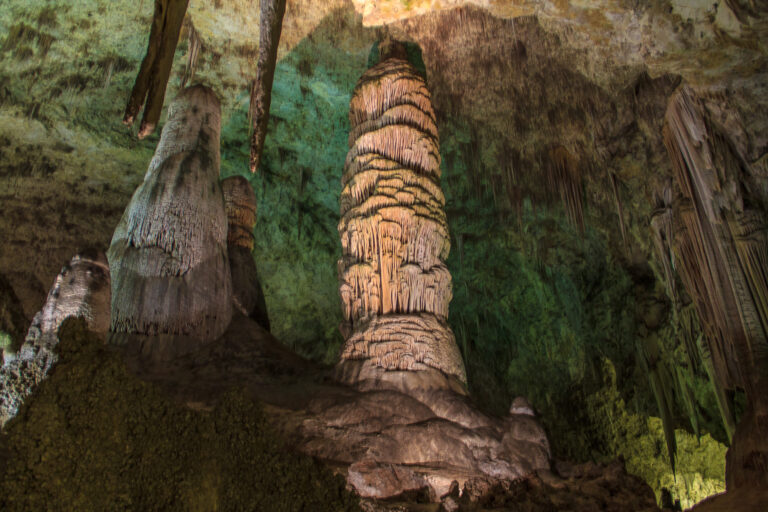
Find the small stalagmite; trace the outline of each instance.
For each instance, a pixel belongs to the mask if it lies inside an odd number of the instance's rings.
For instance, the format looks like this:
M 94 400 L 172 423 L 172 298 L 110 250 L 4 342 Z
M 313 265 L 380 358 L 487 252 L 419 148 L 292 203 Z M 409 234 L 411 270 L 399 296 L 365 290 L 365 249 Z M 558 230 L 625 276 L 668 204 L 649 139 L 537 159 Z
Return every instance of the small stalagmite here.
M 342 257 L 339 262 L 340 291 L 344 318 L 342 329 L 346 339 L 338 369 L 341 380 L 363 386 L 414 379 L 414 371 L 440 371 L 445 379 L 428 379 L 431 384 L 438 382 L 460 389 L 466 381 L 464 366 L 452 332 L 447 323 L 448 309 L 451 298 L 451 276 L 444 263 L 449 251 L 449 236 L 440 181 L 440 159 L 437 128 L 429 92 L 424 81 L 406 59 L 403 47 L 395 43 L 383 49 L 381 62 L 365 72 L 357 84 L 350 103 L 350 147 L 342 178 L 340 234 L 342 245 Z
M 109 326 L 110 288 L 110 276 L 106 258 L 103 252 L 85 251 L 75 256 L 62 269 L 50 290 L 43 308 L 36 314 L 18 354 L 11 356 L 7 353 L 0 374 L 0 427 L 15 415 L 22 402 L 46 376 L 58 359 L 54 348 L 58 343 L 58 330 L 66 318 L 79 317 L 85 319 L 88 330 L 105 335 Z
M 146 358 L 161 361 L 192 351 L 222 335 L 230 322 L 232 313 L 232 288 L 227 249 L 227 218 L 219 179 L 220 163 L 219 143 L 221 116 L 219 101 L 210 89 L 197 85 L 183 90 L 169 108 L 168 119 L 144 180 L 134 194 L 115 231 L 108 254 L 112 279 L 110 343 L 128 346 Z
M 256 221 L 256 197 L 248 180 L 241 176 L 234 176 L 221 181 L 228 221 L 228 252 L 232 278 L 233 292 L 233 306 L 246 316 L 255 320 L 260 326 L 269 331 L 270 327 L 265 299 L 258 275 L 256 265 L 252 253 L 254 245 L 253 227 Z

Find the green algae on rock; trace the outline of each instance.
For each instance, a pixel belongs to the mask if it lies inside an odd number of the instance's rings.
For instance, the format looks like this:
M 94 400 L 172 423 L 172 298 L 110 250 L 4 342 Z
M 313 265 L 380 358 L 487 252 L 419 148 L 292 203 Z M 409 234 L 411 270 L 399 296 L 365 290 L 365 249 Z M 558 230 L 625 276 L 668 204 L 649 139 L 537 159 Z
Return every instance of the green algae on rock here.
M 212 411 L 198 411 L 170 401 L 154 386 L 141 381 L 129 373 L 119 354 L 107 348 L 99 337 L 86 331 L 82 320 L 67 320 L 59 332 L 59 363 L 54 373 L 43 383 L 0 438 L 0 509 L 7 511 L 45 509 L 54 502 L 61 510 L 357 510 L 356 500 L 344 488 L 344 481 L 310 458 L 289 452 L 268 424 L 260 406 L 234 390 Z

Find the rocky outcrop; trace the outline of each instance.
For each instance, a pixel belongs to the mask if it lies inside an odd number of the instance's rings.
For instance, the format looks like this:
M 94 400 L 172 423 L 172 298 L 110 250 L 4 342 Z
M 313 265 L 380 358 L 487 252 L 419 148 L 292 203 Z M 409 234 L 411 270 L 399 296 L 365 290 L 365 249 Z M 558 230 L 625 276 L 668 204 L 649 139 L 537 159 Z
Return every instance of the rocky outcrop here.
M 256 197 L 248 180 L 240 176 L 234 176 L 221 181 L 228 222 L 228 254 L 232 278 L 233 294 L 233 306 L 246 316 L 253 318 L 260 326 L 269 331 L 270 327 L 266 303 L 252 252 L 254 245 L 253 229 L 256 221 Z
M 184 90 L 169 108 L 168 120 L 143 182 L 135 192 L 114 234 L 108 254 L 112 276 L 111 343 L 130 346 L 151 359 L 164 360 L 193 350 L 219 337 L 230 322 L 232 311 L 232 286 L 227 250 L 227 219 L 219 178 L 219 138 L 221 118 L 219 101 L 209 88 L 194 86 Z
M 350 105 L 350 147 L 342 179 L 340 234 L 342 243 L 342 257 L 339 263 L 340 289 L 345 324 L 343 328 L 346 338 L 339 367 L 342 380 L 358 384 L 394 378 L 384 372 L 436 370 L 462 383 L 466 382 L 464 366 L 453 335 L 446 322 L 451 294 L 451 277 L 444 263 L 450 246 L 442 192 L 440 188 L 440 161 L 437 127 L 426 84 L 404 57 L 404 50 L 393 47 L 389 55 L 382 49 L 383 60 L 363 74 L 356 87 Z
M 58 343 L 58 330 L 65 319 L 72 317 L 82 317 L 89 331 L 102 335 L 106 334 L 109 325 L 110 285 L 110 276 L 106 258 L 103 253 L 86 252 L 75 256 L 59 273 L 49 293 L 43 309 L 36 314 L 18 354 L 7 354 L 0 372 L 0 427 L 13 417 L 24 400 L 47 375 L 58 359 L 55 348 Z

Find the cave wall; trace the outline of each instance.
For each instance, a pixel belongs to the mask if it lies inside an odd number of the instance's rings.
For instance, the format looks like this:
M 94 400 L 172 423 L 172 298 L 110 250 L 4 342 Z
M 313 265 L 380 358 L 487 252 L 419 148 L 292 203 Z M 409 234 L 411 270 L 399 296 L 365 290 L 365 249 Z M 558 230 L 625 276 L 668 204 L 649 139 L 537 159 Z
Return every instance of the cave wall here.
M 324 2 L 321 9 L 289 1 L 274 86 L 270 124 L 260 171 L 252 180 L 259 207 L 254 250 L 275 336 L 305 355 L 332 363 L 342 343 L 336 270 L 339 185 L 349 127 L 345 116 L 355 81 L 371 63 L 371 47 L 386 32 L 417 44 L 434 101 L 440 133 L 447 216 L 453 250 L 447 264 L 454 278 L 450 322 L 465 361 L 471 393 L 486 409 L 504 413 L 514 395 L 527 394 L 549 428 L 556 454 L 581 459 L 613 456 L 645 443 L 642 457 L 665 461 L 664 433 L 650 418 L 666 414 L 674 439 L 699 430 L 724 443 L 728 439 L 705 368 L 690 360 L 681 346 L 701 331 L 689 307 L 673 312 L 649 225 L 657 193 L 674 175 L 660 134 L 668 98 L 683 80 L 696 82 L 697 91 L 728 97 L 732 110 L 720 112 L 724 120 L 741 119 L 734 139 L 750 161 L 765 161 L 765 86 L 758 80 L 766 58 L 753 38 L 763 30 L 763 19 L 746 11 L 737 26 L 718 13 L 712 21 L 673 2 L 672 19 L 659 15 L 662 4 L 631 9 L 613 6 L 612 27 L 587 16 L 583 8 L 569 7 L 575 29 L 562 28 L 567 17 L 533 2 L 516 3 L 533 10 L 515 12 L 513 2 L 500 2 L 495 16 L 474 6 L 428 13 L 418 1 L 404 15 L 377 18 L 364 2 Z M 0 267 L 29 318 L 39 308 L 61 264 L 86 245 L 104 248 L 149 159 L 158 134 L 139 142 L 119 121 L 145 45 L 152 3 L 85 1 L 72 6 L 17 0 L 0 5 L 0 223 Z M 246 1 L 230 0 L 219 2 L 192 2 L 176 55 L 168 96 L 181 86 L 194 36 L 200 39 L 194 79 L 211 85 L 223 102 L 222 176 L 245 174 L 248 154 L 247 94 L 257 50 L 254 15 Z M 633 444 L 600 421 L 599 397 L 609 397 L 619 421 L 631 423 L 640 442 Z M 711 464 L 678 457 L 678 467 L 707 482 L 710 492 L 723 486 Z M 567 212 L 579 204 L 582 222 Z M 664 474 L 663 463 L 646 474 Z

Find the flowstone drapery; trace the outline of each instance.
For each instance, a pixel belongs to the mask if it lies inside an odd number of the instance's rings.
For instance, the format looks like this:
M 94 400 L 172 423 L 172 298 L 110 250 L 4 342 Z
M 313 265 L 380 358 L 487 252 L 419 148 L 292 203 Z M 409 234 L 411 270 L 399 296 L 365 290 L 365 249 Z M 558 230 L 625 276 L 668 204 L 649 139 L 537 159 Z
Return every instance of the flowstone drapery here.
M 232 288 L 227 249 L 227 220 L 219 177 L 220 160 L 219 141 L 221 117 L 219 101 L 211 90 L 202 86 L 194 86 L 184 90 L 169 108 L 168 120 L 143 182 L 134 194 L 115 231 L 108 254 L 112 276 L 111 343 L 129 345 L 151 359 L 162 360 L 189 352 L 221 336 L 231 320 L 232 308 L 231 304 Z
M 256 197 L 248 180 L 240 176 L 234 176 L 221 181 L 228 221 L 228 252 L 232 278 L 233 292 L 233 306 L 245 315 L 254 319 L 260 326 L 269 331 L 270 327 L 265 300 L 252 253 L 254 245 L 253 229 L 256 221 Z
M 342 179 L 340 232 L 343 256 L 339 262 L 340 292 L 345 322 L 343 328 L 346 339 L 339 367 L 342 380 L 358 384 L 378 381 L 387 371 L 436 369 L 462 383 L 466 382 L 464 366 L 453 335 L 446 321 L 451 294 L 451 276 L 444 263 L 450 248 L 448 229 L 444 209 L 445 200 L 440 185 L 440 160 L 437 129 L 429 92 L 424 81 L 404 57 L 404 51 L 393 46 L 386 58 L 363 74 L 356 87 L 350 105 L 350 147 Z
M 678 270 L 686 289 L 693 299 L 706 338 L 705 351 L 712 359 L 712 371 L 721 387 L 728 389 L 743 389 L 747 397 L 747 407 L 738 425 L 728 454 L 727 489 L 752 483 L 766 485 L 765 461 L 768 457 L 768 401 L 765 394 L 768 389 L 768 255 L 768 217 L 765 212 L 761 170 L 753 166 L 740 154 L 734 142 L 715 120 L 703 100 L 687 87 L 681 87 L 670 100 L 665 119 L 664 140 L 672 160 L 680 196 L 676 201 L 674 212 L 674 248 Z

